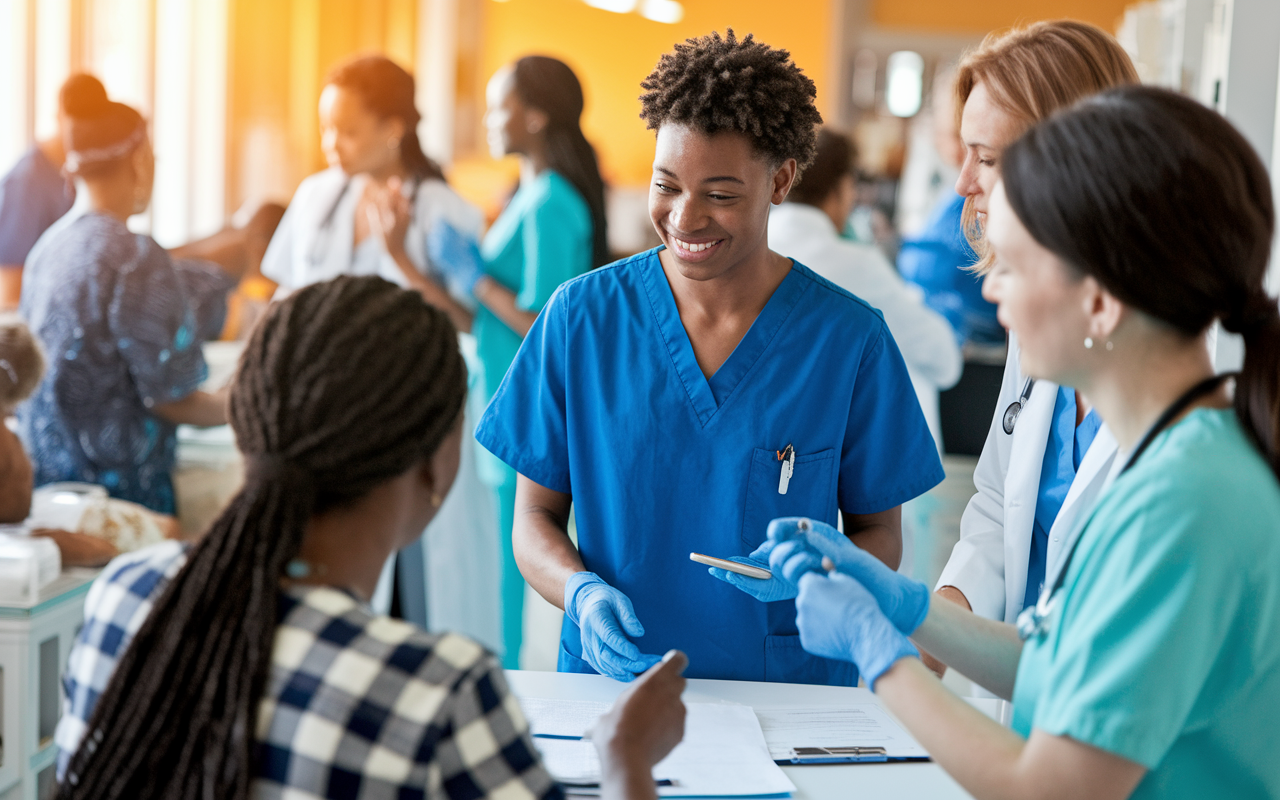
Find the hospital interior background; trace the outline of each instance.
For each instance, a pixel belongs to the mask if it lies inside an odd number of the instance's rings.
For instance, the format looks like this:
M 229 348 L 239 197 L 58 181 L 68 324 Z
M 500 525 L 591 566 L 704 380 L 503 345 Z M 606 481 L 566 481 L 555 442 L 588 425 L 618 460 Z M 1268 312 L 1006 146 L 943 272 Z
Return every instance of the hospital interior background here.
M 489 157 L 483 121 L 486 82 L 497 69 L 526 53 L 553 55 L 573 67 L 585 90 L 584 132 L 596 149 L 607 188 L 609 248 L 618 258 L 656 245 L 645 206 L 654 140 L 638 115 L 639 84 L 660 55 L 685 38 L 728 28 L 786 49 L 817 85 L 817 103 L 827 125 L 852 135 L 858 151 L 858 204 L 850 220 L 851 236 L 880 248 L 891 263 L 955 179 L 956 169 L 935 148 L 934 88 L 961 53 L 991 31 L 1037 20 L 1072 17 L 1115 31 L 1146 81 L 1179 89 L 1225 111 L 1269 162 L 1280 151 L 1276 111 L 1280 24 L 1240 25 L 1248 14 L 1276 19 L 1275 0 L 999 0 L 963 4 L 950 0 L 234 0 L 0 0 L 0 168 L 6 169 L 32 144 L 55 130 L 58 86 L 74 71 L 99 75 L 112 98 L 137 107 L 149 121 L 156 155 L 155 195 L 150 210 L 130 223 L 168 247 L 241 224 L 264 202 L 287 203 L 303 178 L 325 167 L 317 121 L 317 100 L 328 69 L 353 53 L 382 52 L 414 73 L 424 150 L 444 167 L 450 184 L 494 221 L 518 178 L 517 162 Z M 956 538 L 1005 359 L 1003 343 L 970 341 L 964 346 L 965 375 L 939 398 L 946 481 L 904 509 L 905 570 L 926 583 L 936 580 Z M 430 628 L 459 630 L 494 648 L 500 647 L 497 533 L 480 529 L 472 540 L 426 542 L 425 606 Z M 226 427 L 181 431 L 176 485 L 180 521 L 186 534 L 196 536 L 240 483 L 243 468 Z M 236 292 L 222 340 L 206 346 L 214 384 L 230 374 L 240 342 L 275 288 L 262 277 L 249 277 Z M 521 664 L 526 669 L 555 669 L 559 613 L 529 590 Z M 1230 336 L 1216 343 L 1223 363 L 1239 357 Z

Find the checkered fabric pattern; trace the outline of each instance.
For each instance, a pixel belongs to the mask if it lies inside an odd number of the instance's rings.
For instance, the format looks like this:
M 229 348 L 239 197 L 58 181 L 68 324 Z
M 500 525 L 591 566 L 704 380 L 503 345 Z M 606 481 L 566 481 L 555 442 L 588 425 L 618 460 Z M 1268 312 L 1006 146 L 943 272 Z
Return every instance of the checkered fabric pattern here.
M 477 644 L 455 634 L 431 635 L 407 623 L 375 615 L 347 594 L 327 588 L 296 587 L 283 592 L 270 676 L 259 710 L 257 729 L 257 771 L 252 793 L 259 798 L 429 798 L 521 800 L 558 800 L 564 795 L 541 764 L 524 719 L 495 659 Z M 59 779 L 83 734 L 86 722 L 119 657 L 169 581 L 185 562 L 185 549 L 173 542 L 117 558 L 96 581 L 86 600 L 86 622 L 71 654 L 64 682 L 67 701 L 57 732 Z

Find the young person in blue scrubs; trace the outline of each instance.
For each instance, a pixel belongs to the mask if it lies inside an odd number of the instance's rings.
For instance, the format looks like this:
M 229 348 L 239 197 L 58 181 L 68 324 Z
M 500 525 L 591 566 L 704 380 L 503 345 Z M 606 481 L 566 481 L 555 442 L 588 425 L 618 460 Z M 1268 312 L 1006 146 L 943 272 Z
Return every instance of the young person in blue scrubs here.
M 1091 398 L 1120 445 L 1123 469 L 1086 518 L 1077 544 L 1038 602 L 1014 626 L 981 618 L 931 598 L 926 586 L 897 575 L 820 524 L 787 519 L 773 522 L 771 563 L 780 580 L 799 580 L 798 625 L 806 650 L 856 662 L 882 700 L 962 786 L 979 798 L 1176 798 L 1280 796 L 1274 746 L 1275 717 L 1280 705 L 1280 310 L 1264 288 L 1274 226 L 1273 194 L 1264 166 L 1245 139 L 1220 115 L 1181 95 L 1148 86 L 1110 90 L 1038 125 L 1005 152 L 1003 185 L 991 197 L 988 238 L 999 257 L 989 281 L 1002 321 L 1020 336 L 1022 365 L 1029 374 L 1077 387 Z M 1010 731 L 947 692 L 918 660 L 908 637 L 1014 704 Z M 1245 358 L 1231 396 L 1225 376 L 1216 376 L 1202 337 L 1215 319 L 1245 339 Z M 822 555 L 832 560 L 835 573 L 817 569 Z
M 764 543 L 769 519 L 800 512 L 834 524 L 841 518 L 848 537 L 895 568 L 901 553 L 900 505 L 941 481 L 941 464 L 898 350 L 879 312 L 766 245 L 769 209 L 784 201 L 797 173 L 813 159 L 818 115 L 813 84 L 784 52 L 729 31 L 678 44 L 643 83 L 642 116 L 657 134 L 649 213 L 664 246 L 589 273 L 560 287 L 537 320 L 477 429 L 477 439 L 519 472 L 514 535 L 515 555 L 527 580 L 549 601 L 566 609 L 558 669 L 630 679 L 675 645 L 688 652 L 692 677 L 853 685 L 858 673 L 847 661 L 810 656 L 801 649 L 791 601 L 762 604 L 689 562 L 690 551 L 744 559 Z M 565 532 L 571 504 L 576 515 L 577 547 Z
M 497 72 L 489 83 L 486 122 L 493 157 L 520 156 L 521 185 L 480 244 L 483 274 L 473 286 L 478 305 L 472 329 L 483 369 L 477 398 L 490 402 L 538 314 L 561 284 L 608 261 L 603 183 L 594 150 L 581 131 L 580 118 L 585 104 L 582 87 L 573 71 L 561 61 L 543 56 L 526 56 Z M 478 465 L 481 477 L 495 489 L 502 556 L 501 574 L 503 661 L 506 668 L 518 668 L 522 637 L 525 582 L 516 563 L 511 543 L 518 483 L 515 470 L 489 453 L 481 453 Z

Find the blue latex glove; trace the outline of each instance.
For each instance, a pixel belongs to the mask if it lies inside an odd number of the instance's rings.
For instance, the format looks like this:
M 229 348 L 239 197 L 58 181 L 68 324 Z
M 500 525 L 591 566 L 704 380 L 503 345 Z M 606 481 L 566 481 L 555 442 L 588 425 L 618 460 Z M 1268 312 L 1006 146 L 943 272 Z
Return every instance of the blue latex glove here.
M 874 556 L 859 548 L 836 529 L 824 523 L 798 518 L 781 518 L 771 521 L 768 531 L 770 540 L 778 542 L 770 554 L 770 568 L 776 574 L 796 584 L 805 572 L 822 571 L 821 562 L 823 557 L 829 558 L 838 571 L 854 578 L 874 596 L 881 610 L 902 634 L 911 635 L 927 617 L 931 594 L 926 585 L 897 573 Z
M 484 264 L 477 242 L 471 237 L 460 232 L 444 219 L 440 219 L 433 227 L 427 238 L 427 256 L 432 265 L 444 275 L 451 290 L 465 297 L 472 296 L 476 284 L 484 275 Z
M 919 657 L 918 651 L 881 610 L 876 598 L 856 580 L 842 573 L 836 572 L 826 575 L 809 572 L 800 577 L 797 604 L 797 624 L 803 648 L 809 653 L 823 657 L 853 662 L 874 692 L 877 679 L 896 662 L 905 657 Z
M 792 582 L 781 577 L 780 573 L 774 573 L 774 577 L 767 579 L 752 578 L 712 566 L 708 571 L 711 575 L 736 587 L 756 599 L 765 603 L 796 598 L 798 587 Z M 747 557 L 732 557 L 727 560 L 764 569 L 769 569 L 769 555 L 776 545 L 773 541 L 767 540 Z
M 635 614 L 630 600 L 621 592 L 590 572 L 577 572 L 565 584 L 564 605 L 567 616 L 580 628 L 583 657 L 599 673 L 624 682 L 631 681 L 661 660 L 661 656 L 642 654 L 629 637 L 644 636 L 644 629 Z

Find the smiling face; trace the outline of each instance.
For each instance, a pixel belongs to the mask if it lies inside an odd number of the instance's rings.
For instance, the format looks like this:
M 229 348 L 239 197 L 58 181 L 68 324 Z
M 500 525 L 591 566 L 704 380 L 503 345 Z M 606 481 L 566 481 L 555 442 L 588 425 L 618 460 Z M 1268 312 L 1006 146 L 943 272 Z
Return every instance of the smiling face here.
M 1016 215 L 1008 201 L 1002 183 L 997 182 L 991 196 L 986 238 L 998 257 L 983 283 L 983 297 L 998 304 L 998 321 L 1018 337 L 1021 355 L 1020 366 L 1025 374 L 1079 387 L 1084 383 L 1084 371 L 1089 363 L 1089 351 L 1083 347 L 1084 337 L 1101 335 L 1094 328 L 1101 323 L 1096 313 L 1102 292 L 1095 278 L 1080 275 L 1033 238 Z
M 768 254 L 767 221 L 770 206 L 784 201 L 796 174 L 796 161 L 790 158 L 777 168 L 755 151 L 748 136 L 729 132 L 709 135 L 682 125 L 668 124 L 658 129 L 652 182 L 649 195 L 649 210 L 653 225 L 682 275 L 693 280 L 706 280 L 724 275 L 739 265 Z
M 319 105 L 322 147 L 329 165 L 339 167 L 348 175 L 382 172 L 400 160 L 399 143 L 405 132 L 404 121 L 396 117 L 382 118 L 368 109 L 359 95 L 350 90 L 330 84 L 322 92 Z
M 957 193 L 971 200 L 981 219 L 986 215 L 992 191 L 1000 177 L 999 156 L 1024 131 L 1025 125 L 1006 110 L 996 105 L 985 83 L 979 82 L 973 88 L 964 106 L 961 122 L 960 133 L 964 148 L 964 158 L 955 187 Z

